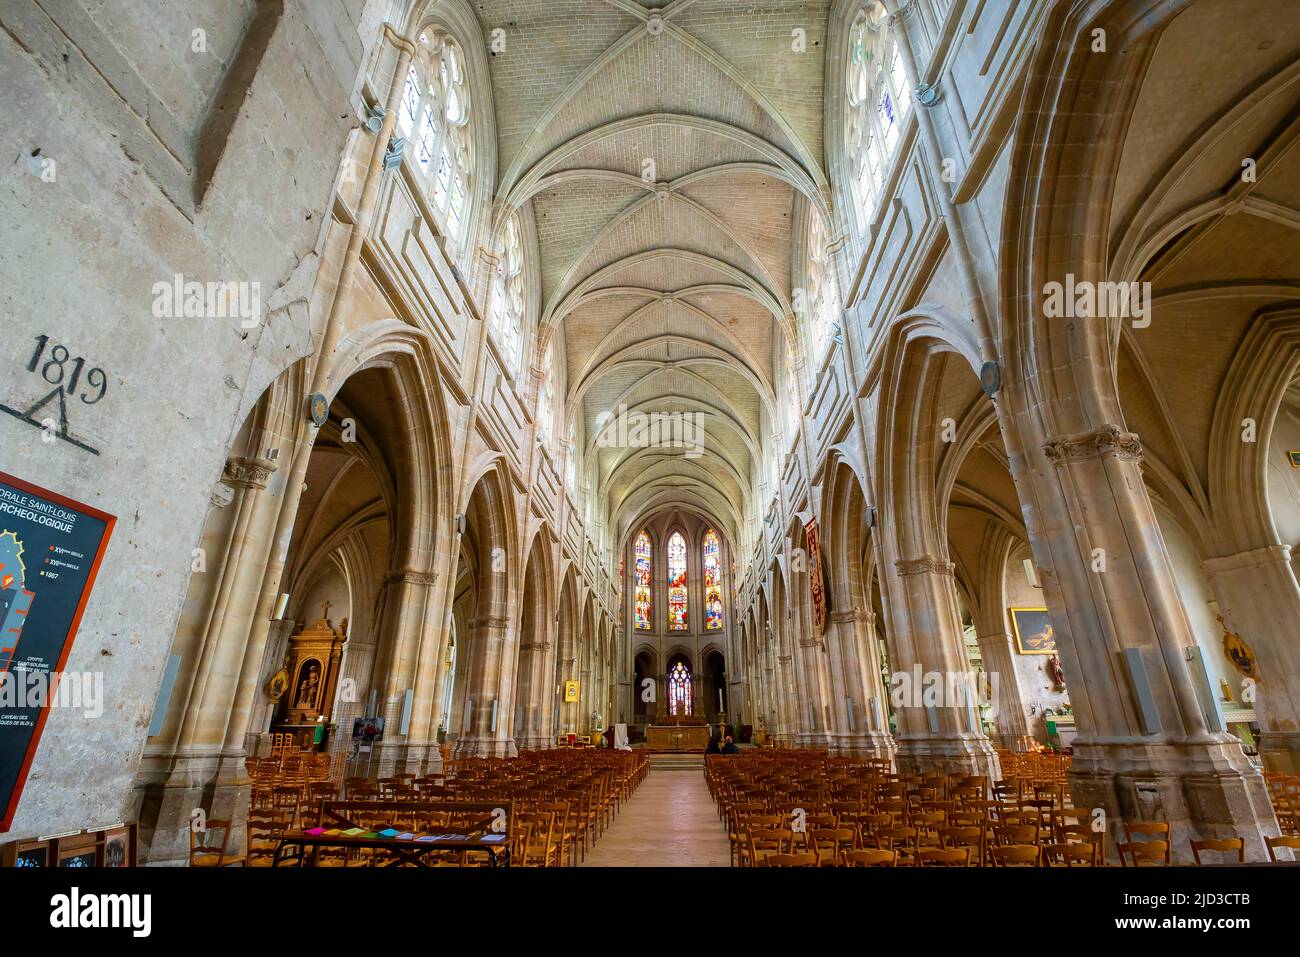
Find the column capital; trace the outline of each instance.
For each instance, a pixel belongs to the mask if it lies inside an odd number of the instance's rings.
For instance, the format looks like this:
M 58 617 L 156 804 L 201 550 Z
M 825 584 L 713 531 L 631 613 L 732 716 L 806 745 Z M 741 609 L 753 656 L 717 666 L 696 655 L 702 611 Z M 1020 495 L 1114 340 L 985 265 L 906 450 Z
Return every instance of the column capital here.
M 904 576 L 927 574 L 937 574 L 953 578 L 955 566 L 953 562 L 926 555 L 915 559 L 899 559 L 894 562 L 899 575 Z
M 859 608 L 851 608 L 853 609 L 836 610 L 829 613 L 828 620 L 834 623 L 850 623 L 854 622 L 874 619 L 874 612 Z
M 433 586 L 437 582 L 438 576 L 437 572 L 416 570 L 407 567 L 406 569 L 395 569 L 388 572 L 383 580 L 388 584 L 403 583 Z
M 234 487 L 265 489 L 271 474 L 276 471 L 276 463 L 270 460 L 261 458 L 232 457 L 225 462 L 222 481 Z
M 1112 424 L 1107 424 L 1096 430 L 1052 439 L 1043 444 L 1043 449 L 1049 459 L 1058 465 L 1071 461 L 1112 456 L 1129 461 L 1139 461 L 1143 455 L 1139 437 L 1134 433 L 1125 431 Z
M 505 631 L 508 627 L 509 622 L 507 618 L 503 616 L 497 616 L 487 615 L 471 619 L 467 624 L 474 630 L 482 629 L 496 631 Z

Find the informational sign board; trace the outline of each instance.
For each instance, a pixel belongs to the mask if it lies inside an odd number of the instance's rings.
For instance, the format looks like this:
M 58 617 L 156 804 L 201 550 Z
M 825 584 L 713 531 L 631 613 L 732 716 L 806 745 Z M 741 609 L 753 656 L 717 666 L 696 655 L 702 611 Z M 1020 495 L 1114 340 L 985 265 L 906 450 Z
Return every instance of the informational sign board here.
M 57 688 L 115 522 L 114 517 L 0 471 L 0 814 L 0 833 L 9 831 L 52 701 L 61 699 Z

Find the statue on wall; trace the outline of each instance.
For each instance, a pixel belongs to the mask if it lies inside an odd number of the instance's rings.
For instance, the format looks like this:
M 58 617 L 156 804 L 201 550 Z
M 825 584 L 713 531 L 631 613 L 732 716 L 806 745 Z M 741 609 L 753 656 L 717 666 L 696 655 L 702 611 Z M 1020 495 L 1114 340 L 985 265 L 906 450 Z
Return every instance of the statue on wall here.
M 1054 690 L 1060 691 L 1065 689 L 1065 678 L 1064 673 L 1057 655 L 1053 654 L 1047 660 L 1045 664 L 1046 670 L 1054 685 Z

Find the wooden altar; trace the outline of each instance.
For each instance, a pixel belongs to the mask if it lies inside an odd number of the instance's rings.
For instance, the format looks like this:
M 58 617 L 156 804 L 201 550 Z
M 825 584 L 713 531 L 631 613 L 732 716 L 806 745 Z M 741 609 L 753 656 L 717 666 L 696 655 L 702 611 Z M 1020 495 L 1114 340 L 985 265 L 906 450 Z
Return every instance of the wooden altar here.
M 317 740 L 320 725 L 329 726 L 346 634 L 346 618 L 341 628 L 336 629 L 327 617 L 322 617 L 312 626 L 300 629 L 290 637 L 285 670 L 290 677 L 288 686 L 281 699 L 271 731 L 292 734 L 301 748 L 322 747 L 326 742 Z M 330 603 L 326 603 L 323 615 L 328 616 Z
M 655 724 L 649 726 L 646 731 L 646 743 L 649 748 L 662 751 L 704 752 L 710 739 L 711 730 L 704 718 L 689 716 L 678 716 L 658 715 Z

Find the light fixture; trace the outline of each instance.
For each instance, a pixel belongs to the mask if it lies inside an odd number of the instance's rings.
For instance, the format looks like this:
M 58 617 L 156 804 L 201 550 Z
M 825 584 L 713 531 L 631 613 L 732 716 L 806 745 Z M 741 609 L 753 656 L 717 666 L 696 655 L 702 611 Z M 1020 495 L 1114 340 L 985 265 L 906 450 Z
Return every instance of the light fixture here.
M 377 134 L 382 130 L 383 125 L 387 112 L 384 108 L 378 105 L 368 105 L 366 108 L 364 122 L 365 127 L 369 132 Z

